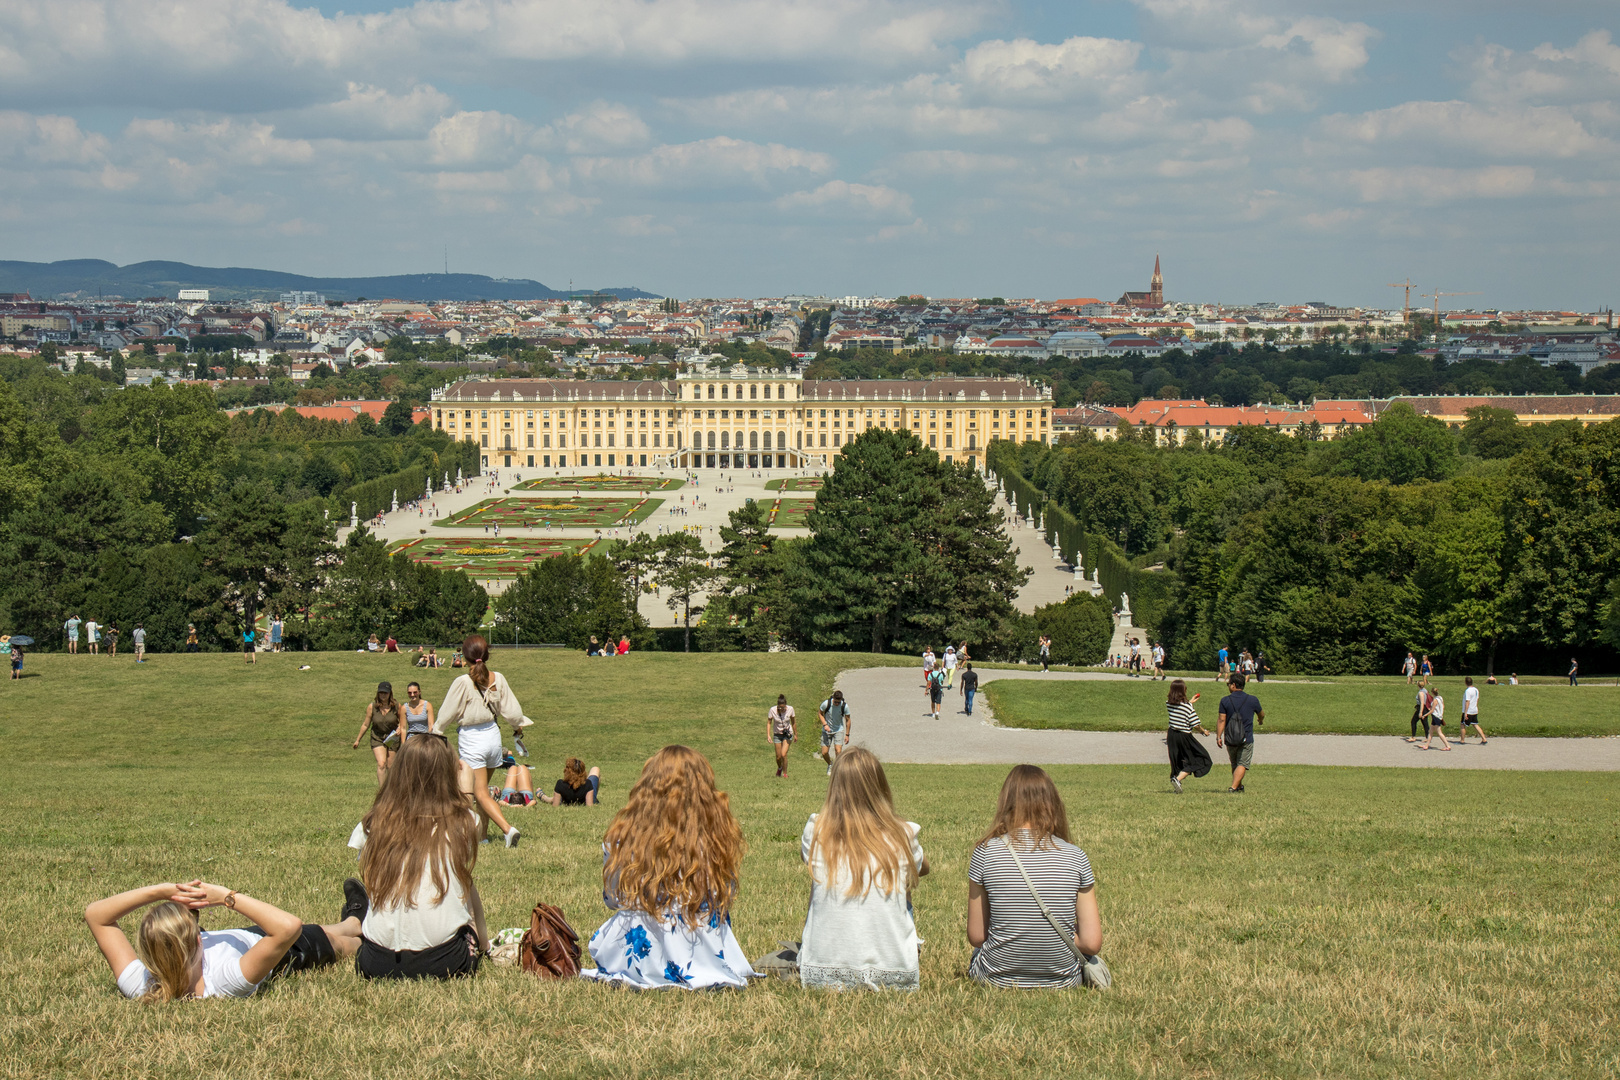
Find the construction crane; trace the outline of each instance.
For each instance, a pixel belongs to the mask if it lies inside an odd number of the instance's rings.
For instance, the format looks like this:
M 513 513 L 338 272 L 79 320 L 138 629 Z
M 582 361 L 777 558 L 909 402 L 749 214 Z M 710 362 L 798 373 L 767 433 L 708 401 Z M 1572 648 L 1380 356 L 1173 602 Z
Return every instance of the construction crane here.
M 1408 324 L 1410 315 L 1410 289 L 1416 286 L 1407 279 L 1400 283 L 1388 283 L 1388 287 L 1399 287 L 1405 289 L 1405 299 L 1403 313 L 1403 325 Z
M 1419 294 L 1425 298 L 1432 298 L 1434 302 L 1434 325 L 1435 343 L 1439 345 L 1441 329 L 1439 302 L 1442 297 L 1473 295 L 1480 295 L 1478 291 L 1468 292 L 1442 292 L 1438 290 L 1432 294 Z

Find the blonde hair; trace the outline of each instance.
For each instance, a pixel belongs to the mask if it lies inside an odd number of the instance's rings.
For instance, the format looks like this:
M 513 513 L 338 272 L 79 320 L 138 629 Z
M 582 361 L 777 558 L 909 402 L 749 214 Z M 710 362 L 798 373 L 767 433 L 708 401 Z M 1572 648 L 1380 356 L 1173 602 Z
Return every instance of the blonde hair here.
M 362 878 L 373 907 L 410 906 L 425 868 L 434 888 L 433 904 L 442 902 L 449 889 L 451 874 L 464 893 L 472 886 L 472 866 L 476 860 L 478 827 L 457 784 L 455 760 L 444 739 L 429 737 L 408 740 L 391 762 L 369 812 L 363 818 L 366 841 L 360 860 Z
M 813 828 L 810 855 L 812 869 L 819 849 L 829 879 L 819 883 L 830 888 L 842 869 L 847 872 L 846 896 L 866 895 L 874 886 L 884 895 L 892 895 L 903 885 L 908 892 L 916 883 L 916 867 L 911 858 L 911 832 L 905 821 L 894 812 L 891 790 L 878 757 L 861 747 L 845 750 L 834 768 L 826 800 Z
M 700 911 L 706 906 L 711 916 L 724 917 L 735 898 L 738 876 L 745 847 L 739 822 L 731 812 L 727 795 L 717 789 L 713 768 L 702 754 L 685 746 L 671 744 L 648 759 L 623 808 L 615 815 L 604 840 L 609 853 L 604 865 L 605 892 L 616 895 L 621 906 L 654 915 L 675 914 L 695 929 Z
M 1049 775 L 1039 767 L 1022 763 L 1010 770 L 999 795 L 995 817 L 989 830 L 980 840 L 976 847 L 1028 824 L 1036 847 L 1055 848 L 1052 837 L 1070 841 L 1068 817 L 1063 801 Z
M 149 973 L 156 979 L 144 995 L 144 1000 L 155 1002 L 179 1000 L 192 996 L 195 986 L 193 973 L 200 946 L 198 919 L 191 910 L 173 901 L 165 901 L 151 908 L 142 921 L 137 936 L 137 950 Z

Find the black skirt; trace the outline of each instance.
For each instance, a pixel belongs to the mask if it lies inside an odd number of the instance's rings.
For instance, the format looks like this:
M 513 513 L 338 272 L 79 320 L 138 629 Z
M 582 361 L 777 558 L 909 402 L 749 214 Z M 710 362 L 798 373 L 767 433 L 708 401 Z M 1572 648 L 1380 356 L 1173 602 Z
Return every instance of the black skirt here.
M 1197 736 L 1190 733 L 1169 728 L 1167 741 L 1172 775 L 1178 775 L 1184 772 L 1196 777 L 1203 777 L 1212 769 L 1212 760 Z

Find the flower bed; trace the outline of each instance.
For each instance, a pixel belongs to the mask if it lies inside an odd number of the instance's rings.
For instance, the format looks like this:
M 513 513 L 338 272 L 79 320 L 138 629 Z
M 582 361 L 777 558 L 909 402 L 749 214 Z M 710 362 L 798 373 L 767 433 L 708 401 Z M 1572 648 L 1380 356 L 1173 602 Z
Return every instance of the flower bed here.
M 444 569 L 461 569 L 474 578 L 511 578 L 522 572 L 535 562 L 559 555 L 584 554 L 599 542 L 592 538 L 511 538 L 494 543 L 472 539 L 421 537 L 391 547 L 392 552 L 404 552 L 410 559 Z
M 824 486 L 825 478 L 820 476 L 797 478 L 785 478 L 768 481 L 766 485 L 766 490 L 781 491 L 818 491 Z
M 772 504 L 768 526 L 778 528 L 807 528 L 807 512 L 814 506 L 815 499 L 779 499 Z
M 685 481 L 678 478 L 619 476 L 607 474 L 592 476 L 543 478 L 525 481 L 516 486 L 519 490 L 558 491 L 632 491 L 641 492 L 674 490 L 684 486 Z
M 634 525 L 644 521 L 663 500 L 641 498 L 559 499 L 538 499 L 506 497 L 484 500 L 449 517 L 437 520 L 432 524 L 446 528 L 478 528 L 489 525 L 499 525 L 503 530 L 552 526 L 571 528 L 608 528 Z

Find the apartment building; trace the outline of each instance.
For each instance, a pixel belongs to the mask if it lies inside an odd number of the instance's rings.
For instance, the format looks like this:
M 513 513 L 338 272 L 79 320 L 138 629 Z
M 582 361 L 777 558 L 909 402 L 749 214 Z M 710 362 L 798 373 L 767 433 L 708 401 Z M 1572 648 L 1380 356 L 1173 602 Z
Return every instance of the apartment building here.
M 612 381 L 554 380 L 468 380 L 446 387 L 431 404 L 434 427 L 454 437 L 479 443 L 484 468 L 667 467 L 695 469 L 828 469 L 847 443 L 867 429 L 906 430 L 950 461 L 967 462 L 982 470 L 986 446 L 995 439 L 1052 441 L 1051 391 L 1016 378 L 953 378 L 929 380 L 803 380 L 798 374 L 736 366 L 683 374 L 672 380 Z

